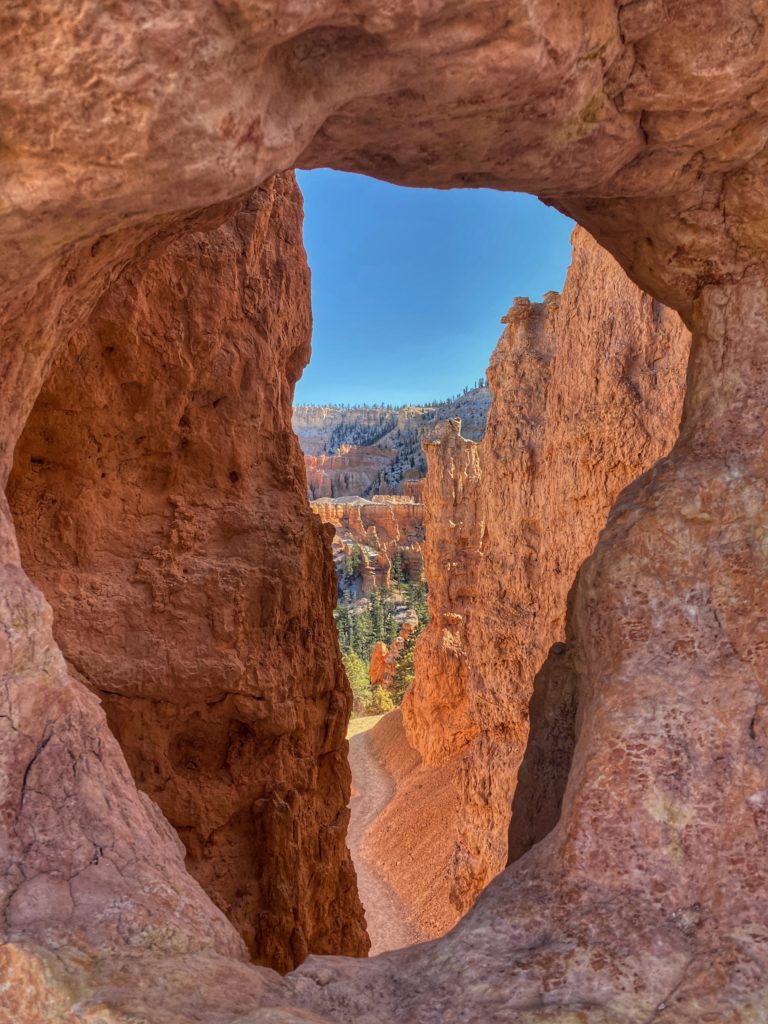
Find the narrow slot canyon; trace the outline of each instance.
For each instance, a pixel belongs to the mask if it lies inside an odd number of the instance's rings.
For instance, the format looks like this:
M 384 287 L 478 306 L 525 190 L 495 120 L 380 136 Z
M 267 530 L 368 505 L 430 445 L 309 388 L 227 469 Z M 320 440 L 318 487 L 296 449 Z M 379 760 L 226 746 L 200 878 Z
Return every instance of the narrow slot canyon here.
M 503 319 L 504 330 L 479 385 L 442 404 L 402 409 L 296 407 L 292 421 L 305 454 L 309 495 L 318 518 L 334 527 L 334 548 L 340 605 L 335 616 L 351 679 L 361 653 L 372 692 L 355 683 L 350 742 L 352 789 L 350 843 L 373 954 L 442 936 L 456 924 L 491 880 L 556 826 L 575 739 L 577 703 L 566 626 L 567 596 L 620 491 L 669 452 L 677 436 L 691 336 L 678 316 L 640 291 L 585 231 L 577 228 L 563 293 L 549 292 L 540 304 L 519 297 Z M 404 580 L 422 580 L 428 589 L 429 616 L 404 618 L 390 649 L 381 640 L 355 643 L 372 596 L 398 603 L 413 596 Z M 425 458 L 421 466 L 403 458 L 420 439 Z M 406 661 L 411 669 L 407 689 L 400 685 Z M 459 413 L 469 421 L 465 438 Z
M 0 180 L 0 1024 L 746 1024 L 763 1020 L 768 1002 L 768 695 L 768 521 L 766 517 L 768 13 L 763 0 L 574 0 L 276 4 L 268 0 L 125 4 L 10 3 L 2 20 Z M 397 254 L 378 264 L 371 238 L 350 251 L 351 263 L 383 278 L 358 338 L 364 356 L 330 368 L 360 398 L 324 402 L 303 390 L 359 291 L 356 274 L 326 309 L 313 290 L 348 235 L 336 210 L 313 236 L 310 176 L 345 172 L 364 189 L 393 188 L 412 197 Z M 538 264 L 545 228 L 517 232 L 500 211 L 519 201 L 575 223 L 567 274 L 520 299 L 509 286 Z M 466 279 L 425 303 L 436 320 L 408 309 L 412 362 L 397 364 L 400 343 L 386 318 L 458 251 Z M 442 200 L 476 211 L 421 259 L 418 203 L 443 230 Z M 505 246 L 520 261 L 501 298 L 483 291 Z M 445 384 L 451 346 L 466 329 L 463 392 Z M 373 199 L 381 228 L 397 226 L 395 206 Z M 479 318 L 470 333 L 462 316 L 470 300 L 503 331 Z M 402 286 L 383 277 L 390 264 L 405 272 Z M 403 394 L 382 384 L 393 369 Z

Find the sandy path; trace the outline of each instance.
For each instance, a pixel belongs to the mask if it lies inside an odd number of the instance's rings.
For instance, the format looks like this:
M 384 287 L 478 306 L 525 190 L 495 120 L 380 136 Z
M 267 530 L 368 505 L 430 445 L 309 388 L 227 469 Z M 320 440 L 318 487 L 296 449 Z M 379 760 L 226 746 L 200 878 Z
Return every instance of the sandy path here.
M 411 922 L 399 897 L 365 854 L 365 833 L 392 798 L 394 791 L 392 779 L 383 768 L 374 753 L 369 731 L 351 737 L 349 758 L 352 774 L 352 797 L 350 805 L 351 817 L 348 835 L 349 846 L 357 873 L 359 893 L 365 910 L 369 934 L 372 945 L 370 956 L 424 940 Z

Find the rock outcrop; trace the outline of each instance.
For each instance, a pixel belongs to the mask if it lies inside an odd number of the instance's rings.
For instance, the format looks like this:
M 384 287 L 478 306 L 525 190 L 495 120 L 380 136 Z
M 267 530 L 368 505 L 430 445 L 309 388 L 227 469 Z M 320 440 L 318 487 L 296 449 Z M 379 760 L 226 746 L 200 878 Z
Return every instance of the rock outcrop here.
M 330 524 L 340 538 L 350 543 L 371 544 L 391 556 L 398 550 L 411 547 L 419 547 L 424 543 L 425 533 L 423 505 L 409 497 L 377 495 L 371 500 L 361 498 L 330 500 L 320 499 L 312 502 L 312 509 L 324 524 Z
M 377 641 L 372 648 L 369 671 L 370 684 L 372 688 L 379 687 L 386 690 L 391 688 L 395 680 L 395 674 L 404 648 L 408 640 L 418 627 L 418 618 L 413 611 L 409 610 L 404 617 L 397 635 L 389 645 L 381 641 Z
M 388 448 L 343 445 L 337 454 L 305 455 L 305 462 L 309 498 L 313 500 L 365 495 L 379 491 L 383 474 L 393 462 L 393 451 Z
M 461 436 L 461 420 L 453 419 L 438 426 L 424 445 L 428 466 L 423 495 L 426 533 L 424 552 L 425 576 L 429 585 L 428 600 L 430 620 L 418 639 L 414 653 L 415 680 L 403 701 L 402 715 L 406 737 L 427 766 L 439 764 L 460 751 L 475 737 L 478 729 L 472 718 L 467 640 L 467 618 L 476 595 L 481 561 L 481 545 L 484 533 L 480 445 Z
M 396 1022 L 537 1021 L 733 1021 L 760 1019 L 768 998 L 766 976 L 768 743 L 764 659 L 768 606 L 765 509 L 768 505 L 768 218 L 768 39 L 765 1 L 539 0 L 534 4 L 436 0 L 428 5 L 321 0 L 306 4 L 237 3 L 67 5 L 45 1 L 5 5 L 0 82 L 3 116 L 0 228 L 0 472 L 5 485 L 18 439 L 52 363 L 118 276 L 173 239 L 211 222 L 212 213 L 286 167 L 334 167 L 426 187 L 496 187 L 534 192 L 580 221 L 648 293 L 682 314 L 694 337 L 679 439 L 668 456 L 623 492 L 574 588 L 567 631 L 579 708 L 573 758 L 557 827 L 491 884 L 458 928 L 436 943 L 370 960 L 341 958 L 311 960 L 287 980 L 245 963 L 237 934 L 185 871 L 171 836 L 135 788 L 94 696 L 68 673 L 52 636 L 50 609 L 23 571 L 7 503 L 0 501 L 0 878 L 4 1011 L 13 1020 L 148 1019 L 166 1024 L 264 1019 Z
M 358 548 L 363 561 L 359 581 L 359 596 L 367 596 L 375 589 L 387 589 L 393 581 L 393 562 L 398 576 L 414 582 L 421 580 L 423 571 L 423 557 L 422 548 L 425 535 L 423 505 L 410 496 L 392 495 L 375 495 L 372 500 L 357 497 L 341 499 L 319 499 L 311 503 L 311 507 L 322 522 L 333 528 L 333 556 L 338 580 L 343 580 L 346 560 Z
M 690 337 L 678 316 L 638 290 L 613 260 L 581 229 L 575 230 L 572 262 L 562 296 L 550 292 L 542 305 L 519 299 L 504 319 L 507 327 L 490 361 L 489 376 L 494 395 L 485 438 L 479 446 L 460 437 L 458 420 L 446 425 L 426 448 L 429 466 L 424 495 L 426 528 L 425 569 L 432 619 L 416 645 L 414 683 L 402 706 L 407 738 L 429 766 L 462 754 L 457 784 L 461 809 L 458 842 L 446 871 L 453 876 L 452 901 L 462 913 L 507 862 L 510 812 L 519 766 L 528 741 L 529 703 L 537 724 L 530 744 L 525 787 L 516 797 L 510 850 L 517 857 L 556 825 L 575 735 L 575 702 L 564 641 L 567 596 L 580 565 L 592 549 L 620 490 L 667 452 L 674 442 L 681 412 Z M 533 701 L 534 677 L 554 644 L 549 667 L 539 674 Z
M 335 584 L 325 530 L 306 507 L 301 453 L 290 431 L 291 388 L 310 351 L 309 279 L 301 237 L 301 198 L 290 174 L 257 190 L 219 229 L 188 235 L 139 269 L 124 272 L 57 358 L 18 444 L 7 496 L 17 524 L 22 564 L 54 608 L 54 634 L 74 676 L 98 696 L 139 788 L 153 799 L 184 841 L 187 868 L 237 928 L 255 960 L 285 971 L 312 952 L 364 953 L 367 939 L 344 838 L 350 785 L 344 736 L 351 703 L 331 621 Z
M 422 479 L 427 469 L 420 443 L 438 424 L 457 417 L 464 422 L 465 436 L 478 440 L 483 436 L 490 400 L 490 391 L 484 382 L 481 386 L 469 388 L 460 396 L 428 406 L 413 406 L 343 409 L 339 407 L 311 406 L 295 406 L 293 412 L 293 427 L 305 454 L 309 499 L 405 494 L 414 493 L 410 488 Z

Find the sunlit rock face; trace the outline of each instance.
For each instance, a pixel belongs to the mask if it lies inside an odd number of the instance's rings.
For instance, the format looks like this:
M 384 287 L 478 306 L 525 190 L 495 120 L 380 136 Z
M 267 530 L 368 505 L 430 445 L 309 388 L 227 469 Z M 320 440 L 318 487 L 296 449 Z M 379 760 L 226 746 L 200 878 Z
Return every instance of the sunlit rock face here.
M 429 466 L 424 495 L 427 535 L 425 570 L 430 589 L 431 620 L 415 650 L 416 679 L 402 706 L 406 736 L 429 766 L 457 757 L 462 762 L 456 779 L 460 832 L 451 862 L 441 868 L 453 877 L 451 896 L 458 916 L 508 861 L 507 832 L 518 769 L 528 740 L 530 703 L 534 678 L 552 645 L 563 647 L 567 597 L 579 567 L 595 545 L 618 492 L 671 448 L 680 419 L 690 336 L 677 314 L 653 301 L 630 282 L 616 262 L 579 228 L 562 297 L 551 292 L 540 305 L 519 298 L 504 319 L 507 326 L 491 359 L 489 376 L 494 396 L 485 439 L 478 445 L 461 437 L 458 420 L 443 428 L 426 447 Z M 541 673 L 537 706 L 544 698 L 557 707 L 543 716 L 550 733 L 525 793 L 520 794 L 512 830 L 529 833 L 522 852 L 554 827 L 572 752 L 576 703 L 570 686 Z M 557 760 L 555 737 L 564 747 L 560 765 Z M 545 791 L 552 806 L 540 808 Z M 569 659 L 553 656 L 558 665 Z
M 421 576 L 423 556 L 422 549 L 425 536 L 424 509 L 421 501 L 414 500 L 410 495 L 375 495 L 372 501 L 358 497 L 342 499 L 317 499 L 311 503 L 312 509 L 322 522 L 334 528 L 335 536 L 334 551 L 337 547 L 347 553 L 356 545 L 361 546 L 367 556 L 381 555 L 388 570 L 392 559 L 398 552 L 411 580 L 418 580 Z
M 464 908 L 507 862 L 507 831 L 517 771 L 528 738 L 528 709 L 534 678 L 552 645 L 565 639 L 566 600 L 580 565 L 594 548 L 620 491 L 669 451 L 678 433 L 691 337 L 678 316 L 632 285 L 619 265 L 580 228 L 574 234 L 573 256 L 561 297 L 551 293 L 541 305 L 518 299 L 505 318 L 507 326 L 492 357 L 488 375 L 495 398 L 481 452 L 484 533 L 477 593 L 467 623 L 471 716 L 477 737 L 463 764 L 466 811 L 454 865 L 454 900 Z
M 185 843 L 187 868 L 237 928 L 255 960 L 285 971 L 313 952 L 365 953 L 367 940 L 345 840 L 349 783 L 344 734 L 351 701 L 340 664 L 332 618 L 336 590 L 325 530 L 305 505 L 302 455 L 289 427 L 293 384 L 310 351 L 309 277 L 301 237 L 301 198 L 291 174 L 259 188 L 219 229 L 187 235 L 140 269 L 126 271 L 102 298 L 86 323 L 62 350 L 18 442 L 8 493 L 25 568 L 54 608 L 54 634 L 74 676 L 98 696 L 139 788 L 154 800 Z
M 415 680 L 402 702 L 403 723 L 408 741 L 420 754 L 426 766 L 439 764 L 461 751 L 476 736 L 477 728 L 471 716 L 467 628 L 468 616 L 477 592 L 483 534 L 481 446 L 461 436 L 461 420 L 455 419 L 439 425 L 424 446 L 428 465 L 423 495 L 425 514 L 426 540 L 424 549 L 430 620 L 418 639 L 414 653 Z
M 759 1020 L 768 999 L 765 982 L 768 850 L 764 806 L 768 782 L 764 720 L 768 564 L 764 553 L 768 390 L 766 162 L 768 72 L 764 0 L 716 0 L 712 3 L 594 0 L 487 3 L 439 0 L 429 5 L 323 0 L 291 5 L 268 3 L 84 4 L 72 9 L 46 0 L 3 12 L 0 250 L 3 338 L 0 350 L 0 464 L 5 482 L 17 441 L 52 364 L 116 278 L 178 235 L 201 228 L 201 212 L 247 194 L 273 174 L 291 166 L 332 166 L 422 186 L 483 185 L 536 192 L 581 222 L 656 299 L 681 312 L 694 337 L 681 434 L 669 457 L 624 491 L 575 587 L 567 630 L 579 707 L 573 759 L 558 827 L 492 883 L 459 927 L 435 945 L 371 960 L 313 960 L 287 981 L 236 960 L 245 953 L 238 935 L 183 868 L 179 848 L 136 788 L 94 696 L 67 672 L 51 634 L 49 609 L 23 571 L 7 508 L 0 508 L 0 750 L 2 817 L 2 954 L 17 1019 L 144 1018 L 166 1022 L 273 1020 L 393 1021 L 548 1020 L 717 1022 Z

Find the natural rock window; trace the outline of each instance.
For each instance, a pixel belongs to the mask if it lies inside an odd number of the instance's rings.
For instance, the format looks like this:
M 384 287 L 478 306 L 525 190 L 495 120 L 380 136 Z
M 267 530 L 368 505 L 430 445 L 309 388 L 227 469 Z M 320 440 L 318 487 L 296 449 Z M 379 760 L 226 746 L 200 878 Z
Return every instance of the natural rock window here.
M 293 424 L 304 453 L 309 498 L 317 517 L 332 527 L 338 598 L 335 618 L 353 697 L 350 746 L 353 792 L 350 840 L 373 953 L 444 934 L 469 909 L 488 882 L 556 825 L 575 740 L 577 703 L 565 623 L 568 592 L 622 488 L 667 453 L 674 441 L 681 412 L 690 337 L 678 316 L 639 291 L 610 256 L 579 228 L 562 295 L 550 290 L 539 304 L 519 297 L 503 319 L 505 330 L 482 376 L 449 401 L 400 406 L 385 403 L 294 406 Z M 344 223 L 339 181 L 322 192 L 327 220 Z M 371 342 L 358 348 L 351 325 L 342 366 L 368 361 Z M 325 388 L 343 395 L 352 389 L 345 379 L 326 381 Z M 314 358 L 323 360 L 323 319 Z M 375 224 L 359 230 L 375 246 Z M 343 277 L 333 305 L 345 305 Z M 396 199 L 381 191 L 396 219 Z M 410 345 L 416 349 L 421 335 L 415 326 Z M 397 282 L 388 281 L 388 295 L 397 294 Z M 509 246 L 527 244 L 513 235 Z M 395 344 L 389 358 L 402 358 Z
M 0 38 L 3 118 L 0 221 L 0 471 L 0 1016 L 17 1021 L 298 1021 L 446 1024 L 623 1021 L 699 1023 L 761 1019 L 766 1003 L 768 740 L 766 729 L 766 415 L 768 392 L 766 20 L 762 0 L 589 0 L 275 3 L 65 4 L 6 4 Z M 362 918 L 344 845 L 349 780 L 343 734 L 350 701 L 329 616 L 334 587 L 328 530 L 308 511 L 301 457 L 289 428 L 292 385 L 307 359 L 308 304 L 292 310 L 289 296 L 308 289 L 290 169 L 332 167 L 422 188 L 487 188 L 535 193 L 579 223 L 653 299 L 657 328 L 673 308 L 693 334 L 679 434 L 670 452 L 621 491 L 570 592 L 563 641 L 559 608 L 520 602 L 536 639 L 519 660 L 532 669 L 531 735 L 515 798 L 527 827 L 513 838 L 521 857 L 491 881 L 457 927 L 441 939 L 380 957 L 313 957 L 285 978 L 248 960 L 252 954 L 287 969 L 312 948 L 364 952 Z M 513 442 L 517 482 L 501 506 L 504 519 L 524 502 L 522 574 L 545 570 L 537 507 L 537 432 L 555 420 L 513 414 L 514 436 L 499 422 L 496 451 Z M 532 381 L 546 377 L 549 306 L 512 312 L 534 330 Z M 263 829 L 257 886 L 233 886 L 244 859 L 242 835 Z M 619 363 L 637 411 L 661 363 Z M 495 856 L 485 843 L 463 859 L 466 897 Z M 210 801 L 168 769 L 172 755 L 219 787 Z M 558 750 L 552 787 L 535 790 L 543 751 Z M 496 752 L 495 700 L 476 702 Z M 566 445 L 562 478 L 577 482 L 582 461 Z M 576 737 L 557 826 L 532 846 L 556 815 L 572 738 Z M 230 802 L 236 778 L 250 784 L 246 813 Z M 478 815 L 494 804 L 497 774 L 488 772 Z M 191 695 L 188 714 L 165 688 L 169 678 Z M 199 727 L 221 746 L 203 756 L 194 746 Z M 178 809 L 185 847 L 157 804 Z M 538 650 L 547 617 L 561 647 Z M 194 286 L 169 287 L 185 277 L 178 263 L 194 267 Z M 569 564 L 552 552 L 551 574 L 565 577 Z M 592 415 L 588 433 L 614 443 Z M 83 473 L 83 452 L 105 467 Z M 274 721 L 270 750 L 256 741 Z M 518 635 L 500 653 L 515 661 Z

